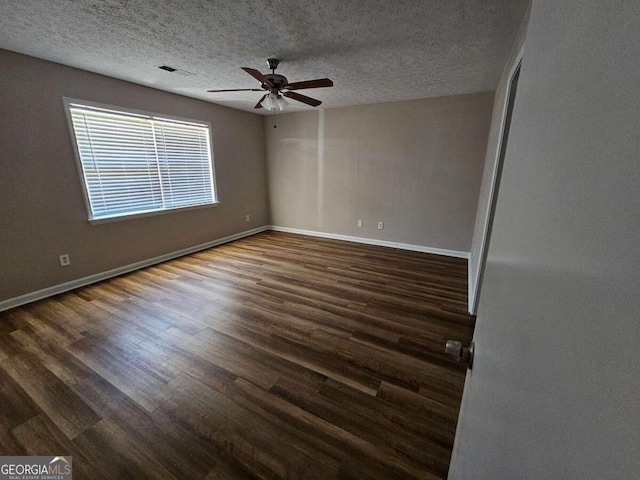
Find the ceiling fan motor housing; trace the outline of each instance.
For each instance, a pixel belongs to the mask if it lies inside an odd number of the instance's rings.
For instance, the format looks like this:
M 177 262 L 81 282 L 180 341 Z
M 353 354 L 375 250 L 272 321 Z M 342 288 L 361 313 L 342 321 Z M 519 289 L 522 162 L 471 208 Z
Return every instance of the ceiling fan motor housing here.
M 273 74 L 265 74 L 265 77 L 269 79 L 273 86 L 276 90 L 280 90 L 289 83 L 288 82 L 287 78 L 282 75 L 271 73 Z M 269 90 L 273 90 L 267 84 L 262 84 L 262 88 Z

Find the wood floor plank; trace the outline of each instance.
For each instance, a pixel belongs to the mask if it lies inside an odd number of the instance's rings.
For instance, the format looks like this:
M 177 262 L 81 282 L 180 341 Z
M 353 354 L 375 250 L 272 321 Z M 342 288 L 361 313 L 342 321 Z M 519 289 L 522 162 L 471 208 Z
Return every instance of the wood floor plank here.
M 394 449 L 381 445 L 374 445 L 369 440 L 351 433 L 337 425 L 324 419 L 281 398 L 271 392 L 267 392 L 239 378 L 234 384 L 236 394 L 234 398 L 238 400 L 243 396 L 248 398 L 262 409 L 275 415 L 289 428 L 295 429 L 299 435 L 308 430 L 314 431 L 315 439 L 305 437 L 307 441 L 312 442 L 317 446 L 319 451 L 323 451 L 320 442 L 339 446 L 341 452 L 350 452 L 368 462 L 375 462 L 384 466 L 384 470 L 391 470 L 397 473 L 404 474 L 406 478 L 428 478 L 432 476 L 429 470 L 415 460 L 407 458 Z M 343 453 L 337 458 L 345 458 Z
M 73 473 L 75 478 L 85 478 L 106 479 L 110 477 L 94 467 L 93 461 L 89 458 L 68 439 L 46 415 L 41 414 L 11 430 L 11 435 L 24 450 L 24 455 L 40 455 L 44 452 L 59 456 L 73 456 Z
M 151 454 L 165 469 L 178 478 L 203 478 L 219 460 L 205 446 L 189 437 L 182 431 L 171 428 L 166 429 L 166 423 L 156 421 L 156 418 L 146 412 L 129 397 L 99 376 L 95 375 L 74 386 L 74 391 L 96 411 L 103 417 L 107 419 L 121 430 L 127 432 L 127 437 L 131 439 L 138 447 Z
M 327 421 L 354 435 L 382 448 L 392 448 L 399 458 L 412 458 L 434 470 L 444 474 L 448 468 L 448 448 L 424 438 L 418 438 L 400 426 L 380 415 L 368 415 L 372 413 L 359 405 L 357 409 L 345 409 L 345 404 L 339 402 L 327 395 L 318 395 L 316 390 L 302 388 L 297 384 L 285 380 L 281 380 L 271 388 L 270 392 L 323 420 Z
M 410 432 L 418 438 L 422 438 L 451 450 L 453 443 L 458 410 L 435 402 L 430 404 L 428 411 L 420 411 L 416 408 L 406 408 L 404 403 L 395 403 L 380 395 L 374 398 L 364 395 L 355 389 L 330 379 L 325 384 L 319 393 L 339 403 L 348 411 L 355 411 L 369 418 L 378 419 L 378 422 L 387 421 L 398 425 L 407 432 Z M 403 392 L 408 396 L 420 396 L 412 392 L 408 392 L 400 387 L 393 386 L 393 388 Z M 383 381 L 382 390 L 386 386 Z M 426 398 L 421 397 L 426 402 Z M 382 428 L 382 432 L 387 430 Z
M 233 401 L 228 394 L 232 386 L 221 392 L 206 387 L 196 380 L 185 375 L 172 382 L 175 393 L 161 408 L 173 408 L 176 415 L 181 416 L 198 430 L 200 436 L 210 439 L 214 445 L 226 451 L 239 453 L 238 460 L 249 467 L 255 462 L 258 471 L 270 471 L 283 478 L 315 478 L 319 479 L 335 477 L 339 464 L 335 459 L 306 445 L 279 425 L 266 419 L 253 411 L 240 402 Z M 188 410 L 179 407 L 185 404 L 190 405 Z M 256 385 L 258 391 L 266 391 Z
M 445 340 L 471 341 L 475 319 L 467 314 L 467 265 L 464 259 L 274 232 L 266 232 L 0 313 L 0 449 L 3 454 L 28 455 L 73 454 L 75 478 L 99 478 L 91 472 L 106 472 L 119 478 L 242 479 L 250 478 L 349 479 L 446 479 L 466 370 L 443 356 Z
M 72 439 L 79 434 L 99 421 L 100 417 L 74 394 L 72 390 L 49 370 L 32 354 L 26 353 L 4 361 L 0 365 L 0 369 L 5 371 L 33 401 L 56 425 L 68 438 Z
M 0 431 L 8 432 L 17 426 L 38 415 L 41 411 L 32 399 L 4 369 L 0 367 Z
M 127 431 L 108 419 L 104 419 L 85 431 L 73 440 L 74 444 L 89 458 L 97 470 L 109 473 L 111 478 L 128 479 L 160 479 L 175 480 L 179 479 L 163 466 L 157 453 L 145 448 L 137 443 Z

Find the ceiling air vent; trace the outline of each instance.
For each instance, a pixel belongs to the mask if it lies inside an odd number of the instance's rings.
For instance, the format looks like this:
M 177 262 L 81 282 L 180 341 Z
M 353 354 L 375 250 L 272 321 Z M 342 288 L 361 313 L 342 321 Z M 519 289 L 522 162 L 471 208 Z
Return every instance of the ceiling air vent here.
M 171 73 L 175 73 L 178 75 L 187 77 L 189 76 L 193 76 L 196 74 L 184 70 L 166 65 L 161 65 L 156 68 L 158 68 Z

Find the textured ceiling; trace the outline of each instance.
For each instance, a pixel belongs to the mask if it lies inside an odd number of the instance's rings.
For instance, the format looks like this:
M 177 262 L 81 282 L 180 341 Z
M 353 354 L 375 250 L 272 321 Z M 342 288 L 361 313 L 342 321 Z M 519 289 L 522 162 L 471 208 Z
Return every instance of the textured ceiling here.
M 251 67 L 267 73 L 266 58 L 275 56 L 283 61 L 277 71 L 292 82 L 315 78 L 330 77 L 335 87 L 300 91 L 323 101 L 322 107 L 337 107 L 494 90 L 529 0 L 299 0 L 295 1 L 269 0 L 179 0 L 3 0 L 0 4 L 0 47 L 44 59 L 235 108 L 263 113 L 252 108 L 261 96 L 260 92 L 206 93 L 207 89 L 238 88 L 257 88 L 259 83 L 239 68 Z M 182 76 L 156 69 L 164 64 L 190 72 L 195 76 Z M 292 111 L 312 109 L 291 100 Z

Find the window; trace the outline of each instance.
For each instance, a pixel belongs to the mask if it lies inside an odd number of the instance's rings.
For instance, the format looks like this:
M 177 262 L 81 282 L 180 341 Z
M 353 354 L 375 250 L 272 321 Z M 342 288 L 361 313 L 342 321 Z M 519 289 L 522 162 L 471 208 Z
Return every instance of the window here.
M 211 149 L 209 124 L 163 118 L 147 114 L 119 111 L 108 107 L 65 100 L 74 138 L 87 200 L 90 221 L 159 212 L 180 208 L 217 204 Z

